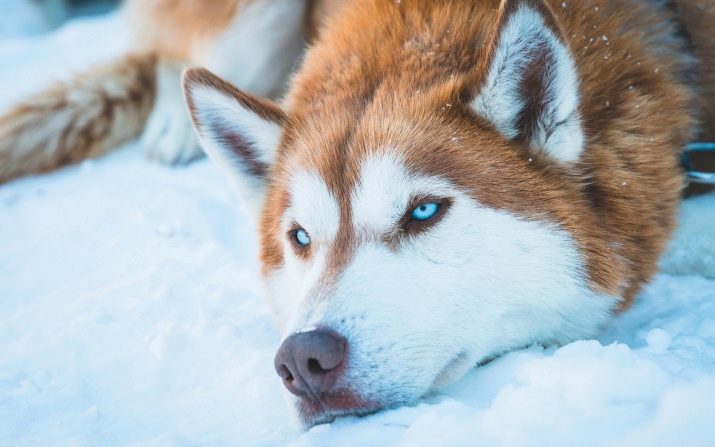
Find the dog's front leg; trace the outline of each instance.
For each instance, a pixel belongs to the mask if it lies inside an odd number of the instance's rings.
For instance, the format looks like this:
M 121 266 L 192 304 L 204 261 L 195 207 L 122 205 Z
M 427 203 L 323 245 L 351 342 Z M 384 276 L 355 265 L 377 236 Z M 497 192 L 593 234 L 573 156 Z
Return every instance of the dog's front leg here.
M 180 79 L 183 68 L 182 64 L 163 61 L 159 61 L 157 65 L 157 93 L 155 103 L 141 138 L 141 145 L 148 158 L 170 165 L 179 165 L 188 163 L 203 155 L 192 128 L 191 122 L 184 103 Z

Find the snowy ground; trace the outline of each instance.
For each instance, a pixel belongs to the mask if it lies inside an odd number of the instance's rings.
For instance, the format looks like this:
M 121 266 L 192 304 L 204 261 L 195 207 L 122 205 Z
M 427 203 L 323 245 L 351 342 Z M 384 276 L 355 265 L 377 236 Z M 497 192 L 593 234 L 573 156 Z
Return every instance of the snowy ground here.
M 255 243 L 252 229 L 216 171 L 205 160 L 179 170 L 146 162 L 132 145 L 101 160 L 40 177 L 21 180 L 0 187 L 0 446 L 153 446 L 496 445 L 619 445 L 715 446 L 715 281 L 703 277 L 658 275 L 631 310 L 617 319 L 597 340 L 577 342 L 559 349 L 532 348 L 509 354 L 475 371 L 443 392 L 416 405 L 360 419 L 346 419 L 302 433 L 291 427 L 279 380 L 273 372 L 272 357 L 279 340 L 260 295 L 254 263 Z M 0 109 L 45 82 L 66 76 L 70 71 L 120 51 L 126 40 L 117 17 L 74 24 L 54 36 L 0 41 Z M 703 234 L 684 239 L 668 262 L 673 267 L 685 248 L 712 247 L 700 261 L 715 263 L 715 195 L 686 203 L 684 219 L 700 218 Z

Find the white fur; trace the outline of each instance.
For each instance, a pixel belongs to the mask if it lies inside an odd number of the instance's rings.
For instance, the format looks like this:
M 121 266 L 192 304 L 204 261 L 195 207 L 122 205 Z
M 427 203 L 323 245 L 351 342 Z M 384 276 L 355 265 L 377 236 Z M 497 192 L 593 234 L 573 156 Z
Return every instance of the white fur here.
M 289 74 L 302 50 L 304 43 L 303 29 L 305 4 L 305 0 L 260 0 L 249 4 L 239 11 L 234 20 L 220 36 L 207 42 L 206 46 L 194 52 L 198 57 L 197 63 L 207 68 L 240 88 L 258 95 L 275 97 L 283 91 Z
M 376 157 L 370 157 L 363 162 L 361 169 L 360 183 L 353 192 L 352 197 L 353 221 L 359 230 L 383 234 L 389 232 L 404 215 L 407 207 L 412 198 L 417 195 L 421 196 L 447 194 L 451 192 L 451 188 L 444 182 L 434 178 L 410 176 L 402 167 L 402 162 L 396 152 L 388 152 Z M 404 187 L 409 184 L 409 188 Z
M 266 284 L 269 298 L 276 322 L 281 327 L 288 325 L 289 320 L 297 318 L 300 301 L 295 299 L 296 296 L 307 296 L 318 281 L 324 268 L 327 251 L 333 243 L 339 228 L 340 211 L 337 201 L 320 176 L 311 171 L 299 171 L 291 176 L 288 187 L 290 194 L 290 203 L 283 217 L 281 225 L 282 241 L 282 249 L 286 254 L 284 267 L 273 273 Z M 312 255 L 308 263 L 292 254 L 293 250 L 292 244 L 288 240 L 288 233 L 295 223 L 307 231 L 311 238 Z M 293 287 L 297 285 L 301 288 L 300 292 Z
M 231 183 L 254 216 L 257 215 L 262 206 L 266 188 L 265 179 L 252 176 L 245 166 L 245 162 L 231 148 L 224 145 L 219 136 L 219 129 L 228 129 L 252 143 L 251 148 L 256 159 L 268 166 L 272 165 L 282 129 L 279 124 L 266 120 L 244 107 L 234 98 L 208 86 L 192 84 L 186 87 L 190 90 L 186 93 L 193 99 L 195 114 L 194 118 L 200 142 L 205 151 Z
M 481 361 L 509 350 L 535 343 L 563 343 L 593 335 L 609 317 L 618 299 L 593 293 L 586 284 L 583 261 L 571 236 L 553 223 L 524 218 L 508 212 L 484 207 L 444 179 L 412 174 L 405 169 L 396 155 L 388 154 L 365 161 L 359 183 L 352 194 L 353 222 L 362 235 L 357 251 L 337 280 L 328 284 L 320 283 L 320 261 L 313 266 L 298 265 L 290 251 L 286 251 L 286 263 L 267 278 L 269 292 L 285 294 L 279 300 L 292 311 L 283 327 L 285 335 L 316 326 L 327 326 L 344 335 L 349 343 L 348 370 L 337 384 L 386 407 L 412 401 L 447 384 Z M 403 214 L 411 196 L 425 194 L 451 197 L 453 203 L 441 221 L 429 231 L 405 240 L 398 248 L 386 246 L 381 237 L 396 223 L 395 216 Z
M 149 117 L 140 141 L 142 147 L 149 158 L 166 164 L 185 164 L 201 156 L 202 152 L 192 128 L 190 118 L 185 107 L 180 79 L 180 74 L 182 69 L 180 65 L 161 62 L 157 64 L 157 94 L 154 107 Z
M 339 220 L 339 207 L 335 198 L 319 175 L 314 172 L 300 171 L 292 176 L 290 189 L 290 204 L 284 216 L 286 226 L 295 222 L 307 231 L 311 237 L 312 244 L 329 243 L 333 241 L 338 232 Z
M 524 73 L 533 62 L 543 48 L 554 56 L 555 63 L 544 80 L 547 99 L 545 110 L 539 118 L 536 132 L 529 144 L 533 150 L 540 150 L 557 160 L 564 163 L 576 161 L 583 150 L 583 134 L 578 112 L 579 96 L 579 82 L 574 60 L 562 42 L 546 25 L 540 13 L 523 4 L 508 20 L 502 29 L 485 84 L 471 105 L 475 111 L 493 124 L 499 132 L 509 139 L 515 138 L 519 132 L 517 120 L 526 103 L 526 98 L 520 88 Z

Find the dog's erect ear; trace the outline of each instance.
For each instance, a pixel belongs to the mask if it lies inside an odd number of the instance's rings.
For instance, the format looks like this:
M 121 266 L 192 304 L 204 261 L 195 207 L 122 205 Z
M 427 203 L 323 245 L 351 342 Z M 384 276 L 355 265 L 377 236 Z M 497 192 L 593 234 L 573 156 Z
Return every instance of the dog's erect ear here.
M 541 151 L 559 162 L 566 163 L 577 161 L 582 151 L 584 139 L 579 114 L 579 83 L 575 63 L 552 12 L 543 0 L 502 0 L 496 27 L 486 52 L 484 76 L 470 105 L 477 113 L 491 123 L 502 135 L 511 140 L 522 141 L 535 151 Z
M 279 106 L 267 100 L 261 99 L 239 90 L 207 70 L 200 68 L 186 70 L 183 77 L 185 98 L 200 142 L 207 155 L 213 160 L 234 186 L 244 202 L 254 214 L 259 212 L 263 204 L 268 179 L 283 127 L 288 119 Z

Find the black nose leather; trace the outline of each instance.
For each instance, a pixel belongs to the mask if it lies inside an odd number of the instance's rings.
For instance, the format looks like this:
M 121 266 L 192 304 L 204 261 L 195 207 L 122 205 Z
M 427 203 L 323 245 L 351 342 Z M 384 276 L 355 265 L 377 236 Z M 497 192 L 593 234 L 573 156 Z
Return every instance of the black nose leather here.
M 333 388 L 342 370 L 340 366 L 344 359 L 346 348 L 346 340 L 336 332 L 319 329 L 305 332 L 296 333 L 288 337 L 281 345 L 276 354 L 274 363 L 276 371 L 289 391 L 294 394 L 301 397 L 316 400 Z

